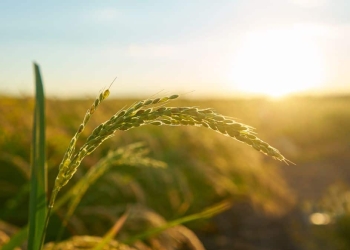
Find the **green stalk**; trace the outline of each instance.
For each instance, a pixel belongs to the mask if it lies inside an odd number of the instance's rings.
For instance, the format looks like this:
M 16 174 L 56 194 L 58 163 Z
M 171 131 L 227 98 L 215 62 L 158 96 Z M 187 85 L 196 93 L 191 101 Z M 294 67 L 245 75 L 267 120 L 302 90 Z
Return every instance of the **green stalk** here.
M 45 147 L 45 107 L 43 86 L 39 66 L 34 63 L 35 83 L 36 88 L 35 103 L 33 127 L 31 157 L 31 169 L 30 192 L 29 215 L 28 249 L 29 250 L 40 250 L 42 246 L 41 240 L 44 236 L 44 224 L 47 211 L 47 203 L 46 199 L 47 189 L 47 172 L 45 162 L 45 154 L 46 156 Z

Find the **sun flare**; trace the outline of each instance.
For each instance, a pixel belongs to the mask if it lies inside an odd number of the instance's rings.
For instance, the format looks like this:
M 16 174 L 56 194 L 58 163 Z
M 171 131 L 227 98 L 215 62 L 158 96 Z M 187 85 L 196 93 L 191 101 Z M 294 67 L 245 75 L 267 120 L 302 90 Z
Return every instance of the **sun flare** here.
M 305 30 L 293 29 L 283 29 L 279 30 L 266 30 L 251 32 L 245 36 L 234 57 L 232 74 L 231 79 L 238 90 L 246 93 L 257 94 L 262 94 L 274 97 L 278 97 L 302 91 L 306 91 L 322 84 L 325 79 L 324 60 L 321 52 L 316 43 Z

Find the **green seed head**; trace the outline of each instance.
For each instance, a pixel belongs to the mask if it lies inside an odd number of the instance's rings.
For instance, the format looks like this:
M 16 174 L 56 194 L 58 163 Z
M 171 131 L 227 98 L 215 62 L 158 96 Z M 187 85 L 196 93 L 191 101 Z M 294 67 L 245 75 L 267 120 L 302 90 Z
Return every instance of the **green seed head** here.
M 206 109 L 204 109 L 200 110 L 201 113 L 208 114 L 212 114 L 213 112 L 214 111 L 210 108 Z
M 90 107 L 89 112 L 91 114 L 93 114 L 95 110 L 96 109 L 94 104 Z
M 144 113 L 146 111 L 142 109 L 141 109 L 137 111 L 135 115 L 140 115 Z
M 226 132 L 225 127 L 221 125 L 217 125 L 217 128 L 220 133 L 225 134 L 226 134 Z
M 167 125 L 171 125 L 172 124 L 171 121 L 167 120 L 161 120 L 161 122 Z
M 144 102 L 142 101 L 138 102 L 134 107 L 135 111 L 136 110 L 143 106 L 144 104 Z
M 94 106 L 97 107 L 99 105 L 100 101 L 99 99 L 96 99 L 94 103 Z M 103 94 L 99 95 L 102 96 L 102 95 Z
M 204 122 L 203 122 L 201 122 L 201 125 L 207 128 L 210 126 L 206 123 Z
M 216 125 L 212 123 L 208 123 L 209 127 L 213 130 L 217 130 L 217 129 Z
M 144 105 L 148 105 L 152 104 L 153 100 L 146 100 L 144 103 Z
M 224 117 L 220 116 L 214 116 L 213 119 L 217 121 L 224 121 Z
M 127 116 L 131 114 L 131 113 L 135 111 L 135 110 L 136 109 L 131 107 L 130 109 L 126 111 L 125 116 Z
M 253 148 L 259 151 L 260 151 L 260 149 L 259 145 L 255 144 L 251 145 L 253 146 Z
M 171 100 L 176 99 L 180 96 L 178 95 L 174 94 L 176 95 L 172 95 L 168 98 Z
M 168 110 L 172 111 L 170 112 L 174 114 L 176 113 L 179 113 L 180 111 L 180 109 L 178 108 L 172 108 Z
M 248 128 L 244 126 L 243 126 L 239 123 L 232 123 L 234 124 L 230 124 L 230 128 L 231 127 L 236 130 L 242 131 L 243 130 L 247 130 Z
M 162 125 L 162 122 L 158 121 L 155 121 L 150 123 L 152 125 L 158 126 Z
M 145 110 L 144 113 L 145 114 L 150 114 L 148 113 L 152 112 L 153 109 L 151 108 L 149 108 Z
M 102 95 L 103 97 L 102 101 L 103 100 L 106 99 L 110 94 L 110 93 L 109 89 L 108 89 L 104 91 Z
M 156 104 L 159 103 L 160 99 L 161 98 L 157 98 L 153 100 L 152 103 L 152 104 Z
M 127 111 L 123 110 L 118 114 L 117 118 L 124 116 L 126 112 Z
M 162 107 L 160 108 L 159 109 L 158 107 L 157 112 L 162 113 L 168 108 Z
M 84 125 L 82 124 L 79 126 L 78 133 L 81 133 L 84 129 Z
M 89 120 L 91 116 L 90 110 L 89 109 L 86 113 L 85 118 L 84 116 L 83 124 L 87 124 L 87 123 Z
M 169 100 L 169 98 L 168 97 L 164 97 L 160 99 L 159 103 L 165 102 Z
M 128 130 L 132 127 L 129 126 L 129 124 L 125 124 L 123 125 L 117 129 L 124 131 Z

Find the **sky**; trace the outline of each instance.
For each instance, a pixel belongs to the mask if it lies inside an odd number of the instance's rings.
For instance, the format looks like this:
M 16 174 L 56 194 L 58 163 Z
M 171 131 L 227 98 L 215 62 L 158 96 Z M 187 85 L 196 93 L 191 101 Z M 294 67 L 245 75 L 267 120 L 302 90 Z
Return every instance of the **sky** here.
M 184 94 L 194 97 L 253 95 L 281 96 L 296 93 L 350 93 L 350 0 L 277 0 L 159 1 L 64 1 L 13 1 L 1 0 L 0 7 L 0 94 L 21 95 L 33 95 L 34 90 L 32 62 L 36 62 L 40 65 L 47 95 L 54 97 L 94 97 L 116 77 L 118 77 L 110 91 L 116 96 L 137 96 L 152 95 L 159 92 Z

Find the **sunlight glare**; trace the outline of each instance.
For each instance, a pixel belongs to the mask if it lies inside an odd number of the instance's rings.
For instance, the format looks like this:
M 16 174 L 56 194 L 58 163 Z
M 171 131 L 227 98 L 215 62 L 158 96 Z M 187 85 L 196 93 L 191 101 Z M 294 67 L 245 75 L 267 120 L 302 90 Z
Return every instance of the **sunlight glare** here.
M 301 91 L 305 91 L 318 86 L 325 81 L 325 69 L 323 55 L 312 37 L 302 29 L 297 29 L 296 26 L 292 29 L 261 30 L 249 33 L 245 36 L 234 57 L 233 66 L 231 78 L 235 86 L 241 91 L 256 94 L 262 94 L 277 97 Z

